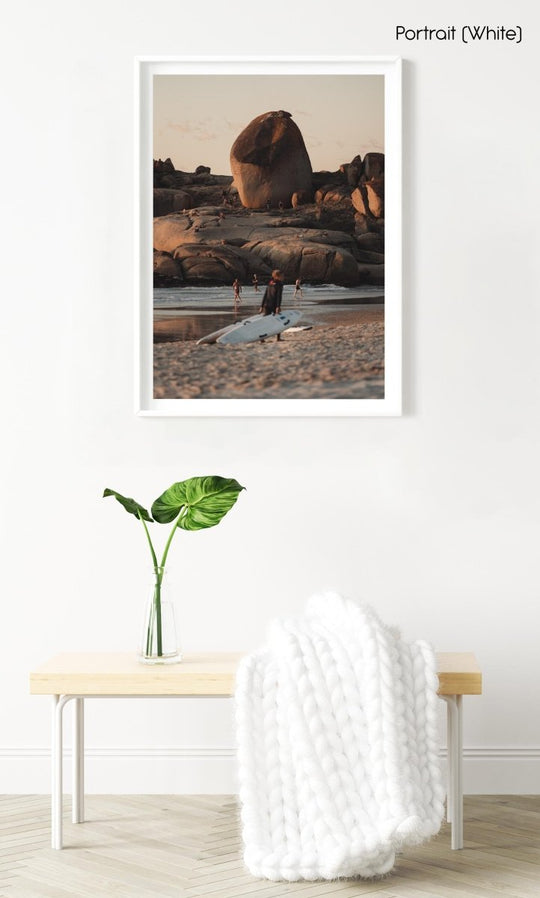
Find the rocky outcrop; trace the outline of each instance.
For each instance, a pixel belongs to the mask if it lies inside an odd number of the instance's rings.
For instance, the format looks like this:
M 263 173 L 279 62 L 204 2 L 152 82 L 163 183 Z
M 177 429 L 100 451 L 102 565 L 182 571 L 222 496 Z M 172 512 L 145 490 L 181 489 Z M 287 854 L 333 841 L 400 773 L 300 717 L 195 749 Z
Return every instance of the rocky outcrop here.
M 354 226 L 354 230 L 356 235 L 363 235 L 370 232 L 373 225 L 373 220 L 365 214 L 360 213 L 356 212 L 354 216 L 355 223 Z
M 344 285 L 353 285 L 358 283 L 358 263 L 352 254 L 345 248 L 311 240 L 288 236 L 275 239 L 269 239 L 249 245 L 250 255 L 258 255 L 270 269 L 281 268 L 286 280 L 293 281 L 298 277 L 307 282 L 326 282 Z
M 154 204 L 154 217 L 166 215 L 172 212 L 182 211 L 185 209 L 191 209 L 193 205 L 193 198 L 187 191 L 168 188 L 158 188 L 154 190 L 153 200 Z
M 370 213 L 365 189 L 363 185 L 354 189 L 351 195 L 351 199 L 355 209 L 358 211 L 361 216 L 369 217 Z
M 318 203 L 332 203 L 334 204 L 341 203 L 349 207 L 352 205 L 350 191 L 346 185 L 338 184 L 325 184 L 315 192 L 315 201 Z
M 381 236 L 374 234 L 360 235 L 374 238 L 363 243 L 353 234 L 320 226 L 319 207 L 312 204 L 289 216 L 278 216 L 274 213 L 252 212 L 228 213 L 220 218 L 220 207 L 204 207 L 181 214 L 173 214 L 157 218 L 154 223 L 154 247 L 179 264 L 186 283 L 231 283 L 236 276 L 244 283 L 249 283 L 254 272 L 261 278 L 268 276 L 273 268 L 281 268 L 287 281 L 293 281 L 298 277 L 313 283 L 326 282 L 349 286 L 361 283 L 381 283 L 382 279 L 375 276 L 383 260 Z
M 233 150 L 245 160 L 237 163 L 234 187 L 230 176 L 212 175 L 207 166 L 198 166 L 194 173 L 176 171 L 169 159 L 154 165 L 156 217 L 154 221 L 155 283 L 162 286 L 177 284 L 230 284 L 237 276 L 243 284 L 250 283 L 254 273 L 263 282 L 274 268 L 280 268 L 289 282 L 299 277 L 306 282 L 353 286 L 357 284 L 384 285 L 384 155 L 370 152 L 363 160 L 358 155 L 335 171 L 310 172 L 309 158 L 303 175 L 309 174 L 309 185 L 292 190 L 282 153 L 288 144 L 305 149 L 300 133 L 287 112 L 258 116 L 235 142 Z M 247 207 L 248 197 L 256 197 L 257 208 Z M 299 132 L 301 144 L 292 135 L 291 126 Z M 294 169 L 296 181 L 301 167 L 299 163 Z M 253 171 L 257 167 L 262 170 L 256 178 Z
M 170 216 L 163 216 L 154 220 L 154 250 L 167 253 L 171 253 L 184 241 L 183 237 L 184 233 L 190 229 L 192 225 L 190 217 L 186 215 L 172 215 Z
M 242 205 L 250 209 L 291 205 L 292 196 L 302 191 L 312 191 L 312 170 L 310 160 L 300 130 L 288 112 L 281 110 L 262 114 L 253 119 L 235 140 L 230 153 L 231 169 Z
M 384 177 L 377 177 L 365 182 L 365 187 L 367 196 L 368 206 L 371 213 L 375 218 L 380 219 L 384 218 Z
M 353 158 L 350 163 L 345 163 L 340 166 L 340 172 L 346 177 L 347 185 L 350 189 L 354 189 L 357 185 L 363 173 L 363 165 L 361 157 L 358 155 Z
M 190 185 L 186 185 L 186 189 L 192 197 L 193 201 L 193 207 L 224 204 L 235 204 L 237 197 L 235 191 L 231 193 L 230 189 L 224 190 L 222 185 L 211 183 L 207 184 L 193 181 Z
M 291 204 L 292 208 L 297 208 L 300 206 L 308 204 L 312 202 L 312 190 L 298 190 L 293 193 L 291 199 Z
M 384 239 L 379 233 L 371 232 L 367 232 L 356 237 L 356 245 L 362 250 L 367 250 L 383 254 L 384 252 Z
M 154 174 L 158 174 L 169 173 L 175 172 L 174 164 L 170 158 L 165 159 L 167 160 L 153 160 L 153 166 Z
M 384 265 L 376 264 L 358 264 L 358 279 L 357 283 L 378 286 L 384 286 Z
M 385 163 L 385 157 L 383 153 L 370 152 L 364 157 L 363 166 L 363 173 L 365 180 L 369 181 L 374 178 L 379 178 L 384 177 Z
M 352 202 L 356 210 L 362 215 L 379 219 L 384 218 L 384 178 L 378 177 L 371 180 L 361 182 L 351 195 Z
M 165 215 L 177 210 L 193 208 L 201 205 L 216 204 L 234 205 L 238 203 L 238 195 L 236 189 L 232 187 L 232 176 L 212 175 L 209 166 L 198 166 L 195 172 L 187 172 L 176 170 L 169 158 L 164 163 L 160 160 L 154 161 L 154 216 Z M 183 200 L 179 194 L 176 200 L 171 199 L 173 192 L 183 192 Z
M 180 264 L 184 278 L 187 283 L 211 284 L 230 284 L 235 278 L 239 278 L 243 283 L 247 283 L 255 272 L 259 277 L 268 277 L 271 273 L 269 267 L 261 260 L 254 260 L 250 254 L 240 248 L 230 246 L 205 243 L 187 243 L 177 247 L 174 253 L 174 260 Z
M 183 274 L 181 265 L 168 253 L 154 250 L 153 268 L 154 270 L 154 285 L 167 287 L 180 285 L 183 281 Z

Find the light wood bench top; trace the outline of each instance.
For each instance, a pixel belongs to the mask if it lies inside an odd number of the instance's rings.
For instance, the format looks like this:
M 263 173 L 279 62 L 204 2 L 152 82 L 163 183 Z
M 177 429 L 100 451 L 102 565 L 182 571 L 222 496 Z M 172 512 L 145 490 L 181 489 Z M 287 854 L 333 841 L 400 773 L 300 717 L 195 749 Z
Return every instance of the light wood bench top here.
M 111 695 L 230 696 L 234 693 L 236 669 L 241 655 L 236 653 L 205 653 L 185 655 L 182 663 L 169 665 L 143 665 L 133 653 L 66 653 L 57 655 L 30 674 L 30 690 L 31 694 L 62 695 Z M 482 693 L 482 674 L 473 653 L 437 653 L 439 695 L 476 695 Z

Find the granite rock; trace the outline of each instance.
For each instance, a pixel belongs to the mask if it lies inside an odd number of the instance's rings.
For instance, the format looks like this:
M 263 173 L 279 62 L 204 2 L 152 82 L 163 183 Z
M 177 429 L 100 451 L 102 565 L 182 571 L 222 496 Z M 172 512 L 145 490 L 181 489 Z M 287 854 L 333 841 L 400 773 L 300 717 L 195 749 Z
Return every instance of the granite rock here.
M 312 189 L 312 168 L 301 132 L 289 113 L 281 110 L 265 113 L 252 120 L 234 141 L 230 155 L 231 169 L 242 205 L 247 208 L 275 207 L 279 205 L 290 206 L 293 194 Z

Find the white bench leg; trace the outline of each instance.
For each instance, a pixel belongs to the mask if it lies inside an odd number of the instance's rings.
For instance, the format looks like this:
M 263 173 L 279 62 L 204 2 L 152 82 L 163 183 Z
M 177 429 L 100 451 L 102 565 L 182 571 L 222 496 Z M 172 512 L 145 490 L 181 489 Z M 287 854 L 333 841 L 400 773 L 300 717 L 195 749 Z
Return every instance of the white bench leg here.
M 84 822 L 84 700 L 81 696 L 74 699 L 73 730 L 73 749 L 72 772 L 72 819 L 73 823 L 80 823 Z
M 447 735 L 448 769 L 447 820 L 451 823 L 451 848 L 455 850 L 463 849 L 463 795 L 462 772 L 463 739 L 462 730 L 462 695 L 442 696 L 447 704 Z
M 83 822 L 84 816 L 84 706 L 82 698 L 68 695 L 52 695 L 52 758 L 51 813 L 51 843 L 53 849 L 60 850 L 63 846 L 63 711 L 65 706 L 71 699 L 75 698 L 73 737 L 73 822 Z
M 63 708 L 64 704 L 63 697 L 53 694 L 52 701 L 52 749 L 51 760 L 52 764 L 51 805 L 51 842 L 53 850 L 62 848 L 62 825 L 63 803 Z

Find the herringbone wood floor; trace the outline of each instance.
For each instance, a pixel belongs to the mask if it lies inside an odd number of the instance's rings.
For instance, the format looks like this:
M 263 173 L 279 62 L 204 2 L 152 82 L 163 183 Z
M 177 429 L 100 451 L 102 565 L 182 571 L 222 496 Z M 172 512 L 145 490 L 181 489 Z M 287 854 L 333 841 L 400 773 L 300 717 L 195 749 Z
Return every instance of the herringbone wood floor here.
M 165 895 L 186 898 L 274 898 L 299 894 L 304 898 L 338 895 L 342 898 L 371 894 L 376 898 L 492 898 L 540 898 L 540 796 L 472 796 L 465 799 L 465 850 L 454 852 L 450 850 L 448 825 L 429 844 L 410 850 L 398 858 L 394 872 L 384 880 L 275 884 L 255 879 L 245 872 L 241 859 L 237 804 L 231 796 L 91 796 L 86 798 L 86 824 L 72 825 L 65 816 L 65 850 L 50 850 L 49 798 L 42 796 L 4 796 L 0 798 L 0 894 L 6 898 L 111 898 L 158 898 Z

